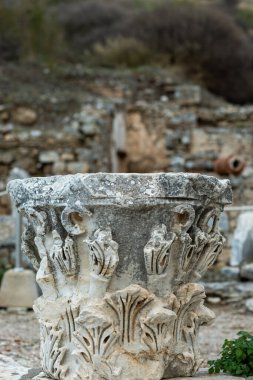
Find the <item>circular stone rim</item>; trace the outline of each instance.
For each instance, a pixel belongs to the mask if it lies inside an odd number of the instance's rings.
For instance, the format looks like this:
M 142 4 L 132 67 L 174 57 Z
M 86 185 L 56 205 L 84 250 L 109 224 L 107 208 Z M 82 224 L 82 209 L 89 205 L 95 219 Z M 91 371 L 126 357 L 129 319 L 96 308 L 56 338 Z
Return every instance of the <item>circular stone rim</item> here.
M 63 205 L 75 203 L 81 205 L 91 203 L 95 201 L 100 202 L 113 200 L 114 203 L 124 205 L 133 205 L 137 202 L 145 203 L 157 200 L 166 201 L 180 200 L 184 201 L 189 200 L 195 201 L 212 200 L 223 205 L 232 203 L 232 192 L 229 179 L 221 180 L 215 177 L 194 173 L 101 173 L 97 173 L 66 175 L 60 175 L 48 177 L 35 177 L 10 181 L 7 188 L 17 207 L 28 204 L 41 206 L 54 204 Z

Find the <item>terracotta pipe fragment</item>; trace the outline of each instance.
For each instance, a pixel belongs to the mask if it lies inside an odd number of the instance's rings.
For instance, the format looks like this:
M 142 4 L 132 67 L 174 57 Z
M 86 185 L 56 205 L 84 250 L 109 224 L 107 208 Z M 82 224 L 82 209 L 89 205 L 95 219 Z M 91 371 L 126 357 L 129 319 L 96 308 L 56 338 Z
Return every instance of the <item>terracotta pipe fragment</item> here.
M 240 175 L 242 172 L 245 166 L 245 162 L 243 158 L 239 156 L 235 155 L 230 155 L 230 156 L 218 159 L 214 162 L 214 169 L 217 174 L 226 175 L 231 174 L 236 175 Z

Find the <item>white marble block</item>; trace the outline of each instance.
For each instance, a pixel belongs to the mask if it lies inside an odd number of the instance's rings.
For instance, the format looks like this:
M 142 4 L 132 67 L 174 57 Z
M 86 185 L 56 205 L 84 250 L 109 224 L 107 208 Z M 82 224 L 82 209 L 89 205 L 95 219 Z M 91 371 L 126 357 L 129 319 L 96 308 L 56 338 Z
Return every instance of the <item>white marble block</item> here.
M 214 315 L 204 304 L 205 292 L 203 286 L 196 283 L 221 252 L 224 240 L 218 230 L 220 213 L 225 205 L 231 203 L 232 194 L 229 181 L 196 174 L 115 174 L 97 173 L 10 181 L 8 189 L 20 212 L 28 218 L 29 224 L 23 236 L 23 251 L 29 257 L 37 271 L 37 281 L 44 293 L 35 303 L 34 308 L 40 323 L 41 333 L 41 358 L 44 375 L 50 379 L 87 380 L 158 380 L 164 378 L 194 375 L 201 363 L 198 342 L 199 326 L 212 322 Z

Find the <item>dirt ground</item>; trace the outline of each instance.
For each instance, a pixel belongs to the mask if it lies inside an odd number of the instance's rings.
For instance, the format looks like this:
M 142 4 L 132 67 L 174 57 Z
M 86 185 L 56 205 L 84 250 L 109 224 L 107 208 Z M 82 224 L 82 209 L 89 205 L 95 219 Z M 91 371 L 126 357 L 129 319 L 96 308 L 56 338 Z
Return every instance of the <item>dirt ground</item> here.
M 0 353 L 9 356 L 21 364 L 28 367 L 39 367 L 39 328 L 33 311 L 7 311 L 2 309 L 0 312 Z M 245 330 L 253 333 L 253 314 L 248 314 L 241 308 L 236 305 L 231 304 L 224 306 L 211 306 L 216 315 L 216 319 L 212 326 L 205 327 L 201 328 L 200 335 L 200 348 L 202 355 L 205 360 L 202 366 L 207 367 L 207 360 L 216 358 L 218 355 L 225 338 L 233 339 L 238 331 Z

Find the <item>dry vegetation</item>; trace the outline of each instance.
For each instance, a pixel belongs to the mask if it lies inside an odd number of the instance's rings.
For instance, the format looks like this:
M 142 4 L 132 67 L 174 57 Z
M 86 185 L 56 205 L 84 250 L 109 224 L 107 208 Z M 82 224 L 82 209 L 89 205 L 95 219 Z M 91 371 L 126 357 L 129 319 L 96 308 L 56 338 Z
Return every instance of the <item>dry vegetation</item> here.
M 253 39 L 252 35 L 253 19 L 253 10 L 237 6 L 239 1 L 223 0 L 204 3 L 191 0 L 108 0 L 75 0 L 70 2 L 61 0 L 11 0 L 0 0 L 0 61 L 43 63 L 47 64 L 80 63 L 92 66 L 115 67 L 137 67 L 145 65 L 178 65 L 183 67 L 189 76 L 204 83 L 208 89 L 232 102 L 243 103 L 253 101 Z

